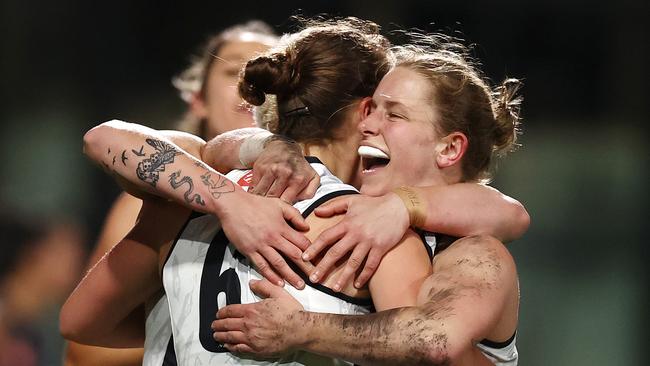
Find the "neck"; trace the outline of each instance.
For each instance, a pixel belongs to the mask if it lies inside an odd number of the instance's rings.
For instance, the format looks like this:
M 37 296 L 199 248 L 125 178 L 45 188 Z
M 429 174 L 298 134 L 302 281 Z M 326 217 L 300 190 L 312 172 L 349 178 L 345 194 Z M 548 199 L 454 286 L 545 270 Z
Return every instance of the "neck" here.
M 314 156 L 320 159 L 323 163 L 333 174 L 346 183 L 351 183 L 356 176 L 359 168 L 359 159 L 357 151 L 359 142 L 359 138 L 355 135 L 344 140 L 339 140 L 321 144 L 313 144 L 309 143 L 303 144 L 303 150 L 306 156 Z

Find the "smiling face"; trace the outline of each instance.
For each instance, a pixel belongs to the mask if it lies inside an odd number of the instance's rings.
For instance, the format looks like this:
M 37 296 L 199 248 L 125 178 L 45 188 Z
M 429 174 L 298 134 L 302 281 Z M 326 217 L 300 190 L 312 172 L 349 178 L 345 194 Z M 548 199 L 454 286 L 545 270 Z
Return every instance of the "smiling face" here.
M 368 105 L 365 119 L 358 125 L 363 137 L 360 150 L 363 165 L 361 193 L 375 196 L 386 193 L 392 189 L 403 185 L 416 186 L 426 186 L 437 185 L 443 182 L 436 160 L 437 155 L 444 144 L 434 128 L 434 123 L 439 117 L 432 100 L 433 92 L 430 82 L 419 74 L 407 68 L 397 67 L 391 71 L 383 78 Z
M 207 118 L 207 138 L 213 137 L 224 132 L 243 127 L 252 127 L 254 123 L 251 111 L 238 94 L 237 87 L 239 73 L 243 65 L 249 60 L 268 49 L 269 43 L 265 42 L 268 37 L 256 37 L 251 33 L 244 33 L 227 42 L 220 50 L 216 60 L 211 64 L 204 88 L 204 98 L 199 102 L 200 106 L 197 109 L 197 115 L 201 118 Z

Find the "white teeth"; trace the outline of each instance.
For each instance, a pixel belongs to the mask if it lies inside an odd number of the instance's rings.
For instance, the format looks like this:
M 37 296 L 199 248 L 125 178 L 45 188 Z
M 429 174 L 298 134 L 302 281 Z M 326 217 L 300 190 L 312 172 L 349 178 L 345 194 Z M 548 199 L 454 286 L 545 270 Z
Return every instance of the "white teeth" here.
M 359 156 L 364 157 L 378 158 L 389 159 L 388 155 L 382 151 L 376 148 L 368 146 L 361 146 L 358 148 L 358 152 Z

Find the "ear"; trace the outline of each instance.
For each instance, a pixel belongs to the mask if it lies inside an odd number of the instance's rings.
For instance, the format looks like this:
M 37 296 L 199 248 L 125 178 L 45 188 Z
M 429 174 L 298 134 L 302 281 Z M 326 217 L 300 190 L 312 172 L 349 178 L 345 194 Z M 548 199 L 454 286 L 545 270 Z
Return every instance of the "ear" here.
M 195 116 L 200 119 L 207 118 L 208 113 L 207 108 L 204 101 L 199 92 L 193 92 L 191 98 L 189 102 L 189 106 L 191 113 Z
M 360 121 L 364 120 L 368 115 L 370 112 L 370 110 L 372 99 L 371 97 L 366 97 L 360 100 L 357 111 L 358 115 Z
M 436 157 L 436 162 L 439 168 L 445 168 L 453 166 L 460 162 L 468 147 L 468 139 L 462 132 L 454 132 L 442 138 L 436 147 L 437 154 Z

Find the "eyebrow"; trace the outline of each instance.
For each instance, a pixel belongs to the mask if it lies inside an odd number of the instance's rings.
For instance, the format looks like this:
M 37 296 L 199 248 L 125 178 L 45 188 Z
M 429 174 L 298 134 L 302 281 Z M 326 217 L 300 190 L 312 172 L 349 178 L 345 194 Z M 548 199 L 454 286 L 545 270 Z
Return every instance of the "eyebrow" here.
M 410 111 L 412 108 L 401 102 L 396 100 L 392 100 L 385 97 L 384 96 L 383 100 L 386 106 L 390 108 L 391 107 L 402 107 Z

